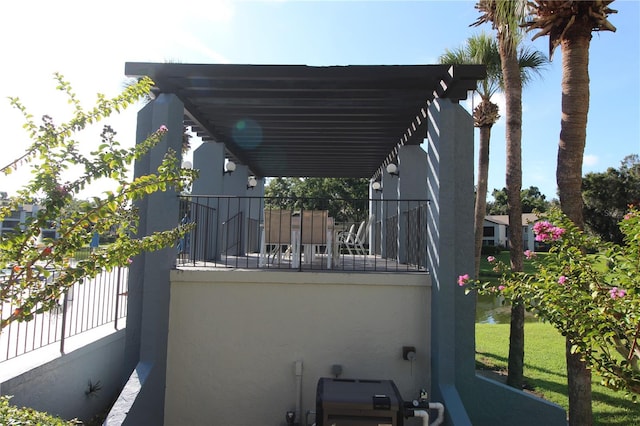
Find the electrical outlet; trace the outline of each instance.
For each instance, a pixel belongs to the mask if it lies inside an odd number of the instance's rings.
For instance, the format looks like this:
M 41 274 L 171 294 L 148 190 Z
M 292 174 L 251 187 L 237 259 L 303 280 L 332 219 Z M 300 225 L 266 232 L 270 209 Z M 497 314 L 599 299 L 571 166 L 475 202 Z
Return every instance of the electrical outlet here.
M 403 346 L 402 349 L 402 359 L 405 360 L 410 360 L 412 361 L 415 357 L 416 352 L 416 348 L 413 346 Z

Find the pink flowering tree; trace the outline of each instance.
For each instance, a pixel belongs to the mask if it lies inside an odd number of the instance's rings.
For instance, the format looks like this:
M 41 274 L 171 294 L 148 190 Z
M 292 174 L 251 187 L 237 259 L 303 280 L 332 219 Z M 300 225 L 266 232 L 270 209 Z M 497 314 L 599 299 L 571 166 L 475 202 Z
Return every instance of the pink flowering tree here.
M 517 298 L 523 301 L 528 310 L 543 320 L 552 324 L 572 343 L 572 353 L 579 353 L 592 369 L 600 375 L 605 386 L 630 392 L 635 399 L 640 392 L 640 210 L 632 208 L 619 225 L 626 244 L 618 245 L 603 241 L 580 230 L 559 211 L 552 211 L 534 226 L 535 240 L 551 244 L 551 248 L 548 255 L 538 260 L 532 259 L 537 271 L 533 273 L 512 273 L 507 266 L 493 260 L 496 271 L 502 272 L 499 283 L 483 283 L 459 277 L 458 284 L 466 287 L 468 291 L 477 290 L 483 293 L 501 293 L 508 302 Z
M 134 202 L 155 192 L 173 189 L 180 191 L 196 177 L 196 171 L 180 168 L 179 155 L 171 151 L 167 152 L 155 173 L 132 179 L 130 169 L 134 161 L 145 155 L 164 137 L 168 130 L 163 124 L 145 140 L 131 148 L 123 148 L 115 137 L 117 132 L 105 125 L 101 134 L 101 142 L 96 150 L 86 155 L 81 151 L 77 136 L 85 128 L 127 107 L 149 92 L 153 83 L 146 78 L 128 87 L 117 97 L 109 99 L 99 94 L 95 107 L 85 110 L 78 101 L 70 86 L 61 75 L 56 74 L 57 89 L 65 95 L 73 109 L 71 120 L 57 125 L 52 117 L 45 116 L 38 125 L 18 98 L 11 98 L 12 105 L 22 113 L 31 143 L 25 150 L 25 154 L 2 167 L 0 172 L 8 174 L 20 167 L 31 167 L 32 180 L 0 206 L 0 221 L 23 205 L 37 203 L 41 209 L 12 232 L 0 235 L 0 331 L 12 322 L 29 320 L 36 314 L 55 307 L 66 290 L 75 283 L 95 276 L 103 270 L 128 265 L 133 257 L 144 251 L 152 251 L 173 245 L 191 226 L 181 226 L 151 235 L 137 236 L 138 218 Z M 115 242 L 92 251 L 87 259 L 69 262 L 79 250 L 88 246 L 94 234 L 104 234 L 108 232 L 116 234 Z M 98 180 L 111 180 L 115 189 L 87 201 L 76 202 L 75 195 Z M 56 227 L 59 239 L 40 239 L 41 230 Z M 74 168 L 78 171 L 69 178 L 69 168 Z

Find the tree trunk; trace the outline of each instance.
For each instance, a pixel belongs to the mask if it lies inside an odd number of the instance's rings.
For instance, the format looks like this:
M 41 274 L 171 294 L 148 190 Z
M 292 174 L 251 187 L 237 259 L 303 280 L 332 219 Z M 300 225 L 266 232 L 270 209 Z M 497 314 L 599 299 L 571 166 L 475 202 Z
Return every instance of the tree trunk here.
M 586 136 L 587 117 L 589 106 L 589 76 L 588 72 L 589 48 L 591 35 L 590 28 L 584 34 L 562 42 L 562 65 L 563 69 L 561 127 L 558 151 L 556 176 L 561 207 L 562 211 L 578 226 L 582 229 L 584 225 L 583 216 L 583 204 L 581 192 L 582 178 L 582 167 Z
M 478 280 L 479 274 L 480 264 L 484 227 L 484 221 L 486 214 L 486 202 L 488 186 L 489 154 L 491 131 L 491 125 L 484 125 L 480 127 L 478 165 L 478 171 L 474 220 L 475 222 L 475 273 L 474 277 Z
M 591 372 L 586 363 L 581 360 L 579 354 L 571 354 L 570 350 L 572 345 L 567 338 L 566 343 L 566 355 L 568 386 L 569 408 L 569 426 L 592 426 L 593 420 L 591 402 Z
M 506 104 L 506 148 L 507 152 L 506 167 L 506 183 L 509 219 L 508 237 L 512 271 L 523 271 L 522 206 L 521 201 L 522 171 L 521 159 L 522 109 L 522 83 L 516 48 L 509 43 L 505 42 L 503 33 L 499 33 L 498 37 L 504 83 L 504 89 Z M 516 388 L 521 389 L 523 385 L 524 342 L 524 309 L 516 302 L 512 308 L 507 384 Z
M 580 228 L 584 228 L 583 211 L 583 203 L 581 191 L 582 179 L 582 166 L 586 137 L 587 116 L 589 107 L 589 77 L 588 68 L 591 28 L 588 17 L 579 17 L 568 30 L 561 43 L 563 76 L 562 81 L 562 113 L 561 128 L 557 162 L 557 180 L 559 197 L 562 211 Z M 571 344 L 567 340 L 566 351 L 569 397 L 569 425 L 589 426 L 593 424 L 591 401 L 591 373 L 579 356 L 570 353 Z
M 525 310 L 523 304 L 514 302 L 511 307 L 510 331 L 509 342 L 508 369 L 507 384 L 518 389 L 522 389 L 524 384 L 524 316 Z

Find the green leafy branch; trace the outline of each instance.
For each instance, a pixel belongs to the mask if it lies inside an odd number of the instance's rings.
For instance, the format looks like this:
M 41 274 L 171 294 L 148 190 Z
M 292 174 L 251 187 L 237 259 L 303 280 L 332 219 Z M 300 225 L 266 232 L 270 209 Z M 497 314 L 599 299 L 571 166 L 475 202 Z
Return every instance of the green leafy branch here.
M 152 81 L 146 78 L 126 88 L 123 93 L 110 100 L 98 94 L 97 106 L 85 112 L 68 83 L 57 73 L 58 89 L 65 93 L 74 109 L 73 117 L 67 122 L 57 126 L 51 116 L 44 116 L 41 126 L 37 126 L 26 109 L 16 97 L 11 99 L 12 105 L 22 112 L 28 130 L 33 142 L 25 154 L 1 170 L 5 172 L 31 162 L 33 177 L 16 195 L 0 208 L 0 220 L 27 204 L 37 201 L 41 208 L 11 233 L 0 236 L 0 269 L 6 272 L 0 287 L 0 330 L 15 321 L 29 320 L 36 314 L 54 308 L 66 290 L 77 282 L 94 277 L 103 270 L 128 265 L 134 257 L 144 251 L 152 251 L 171 246 L 195 225 L 188 224 L 148 235 L 138 236 L 138 218 L 135 202 L 155 192 L 173 190 L 179 193 L 195 179 L 197 171 L 180 168 L 178 155 L 169 149 L 155 172 L 129 181 L 129 166 L 136 160 L 148 154 L 166 135 L 168 128 L 162 126 L 133 148 L 123 148 L 115 138 L 116 132 L 108 125 L 103 128 L 100 145 L 87 156 L 81 153 L 75 134 L 85 128 L 132 104 L 151 89 Z M 109 179 L 117 183 L 117 188 L 91 200 L 77 202 L 73 196 L 98 179 Z M 87 246 L 94 233 L 103 234 L 108 232 L 116 235 L 116 241 L 91 253 L 87 259 L 77 262 L 70 261 L 77 251 Z M 75 180 L 63 182 L 63 173 L 72 166 L 84 169 Z M 56 228 L 60 238 L 39 240 L 41 229 Z M 12 312 L 2 312 L 2 307 L 13 305 Z

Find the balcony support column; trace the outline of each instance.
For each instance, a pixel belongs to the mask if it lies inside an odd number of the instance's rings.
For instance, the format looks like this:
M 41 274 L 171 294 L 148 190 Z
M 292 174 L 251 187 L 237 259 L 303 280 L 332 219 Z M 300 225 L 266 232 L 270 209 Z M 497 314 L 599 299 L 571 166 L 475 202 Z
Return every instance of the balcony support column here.
M 215 142 L 204 142 L 194 152 L 193 157 L 194 169 L 199 170 L 199 177 L 194 181 L 192 193 L 195 197 L 191 200 L 215 210 L 213 224 L 208 218 L 196 217 L 196 215 L 192 215 L 192 220 L 196 221 L 196 226 L 200 229 L 206 228 L 207 240 L 202 242 L 203 246 L 203 254 L 207 260 L 216 260 L 220 258 L 219 239 L 218 231 L 220 227 L 219 225 L 220 199 L 196 198 L 200 195 L 218 195 L 223 194 L 223 188 L 225 156 L 225 149 L 224 144 Z
M 155 252 L 143 253 L 135 258 L 130 266 L 128 298 L 127 327 L 125 349 L 125 366 L 126 382 L 125 389 L 110 414 L 111 419 L 123 413 L 126 418 L 124 425 L 156 425 L 163 424 L 164 411 L 157 407 L 164 407 L 169 313 L 169 271 L 175 267 L 176 257 L 176 247 L 169 247 Z M 180 158 L 182 140 L 184 105 L 174 94 L 160 94 L 157 99 L 143 107 L 138 114 L 136 141 L 140 143 L 164 124 L 168 129 L 167 134 L 149 153 L 135 162 L 134 175 L 141 176 L 155 172 L 168 149 L 173 149 Z M 148 235 L 154 232 L 174 228 L 179 222 L 179 196 L 173 189 L 154 193 L 135 203 L 139 213 L 139 235 Z
M 432 280 L 431 354 L 432 390 L 431 400 L 444 403 L 446 415 L 445 423 L 455 425 L 487 425 L 504 424 L 535 425 L 566 425 L 566 415 L 561 407 L 505 385 L 475 374 L 475 293 L 465 294 L 465 289 L 457 284 L 457 276 L 473 272 L 473 202 L 474 198 L 473 131 L 472 117 L 461 106 L 446 99 L 437 99 L 430 103 L 428 110 L 428 140 L 427 144 L 428 174 L 428 265 Z
M 381 199 L 384 201 L 381 206 L 381 257 L 397 260 L 397 221 L 398 205 L 395 200 L 398 200 L 398 178 L 389 174 L 385 169 L 382 175 L 382 192 Z
M 427 199 L 427 156 L 423 149 L 418 145 L 406 145 L 400 147 L 398 153 L 398 167 L 400 171 L 398 178 L 398 196 L 400 200 L 422 200 Z M 417 225 L 409 220 L 410 211 L 417 208 L 420 203 L 408 201 L 403 201 L 398 203 L 398 252 L 397 261 L 400 263 L 408 263 L 410 255 L 407 250 L 416 250 L 416 248 L 409 248 L 408 243 L 410 234 L 419 235 L 421 230 L 410 228 Z

